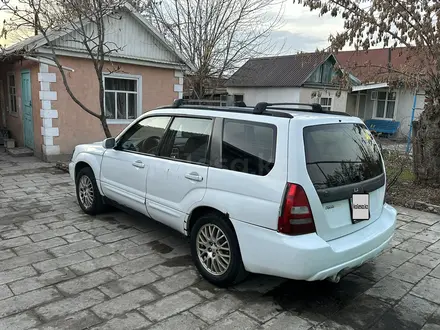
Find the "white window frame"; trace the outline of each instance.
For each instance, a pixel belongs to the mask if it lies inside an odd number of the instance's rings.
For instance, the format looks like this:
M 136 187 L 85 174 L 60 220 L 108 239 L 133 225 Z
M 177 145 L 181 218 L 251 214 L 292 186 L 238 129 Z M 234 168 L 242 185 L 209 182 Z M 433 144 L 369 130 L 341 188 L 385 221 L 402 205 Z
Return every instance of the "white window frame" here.
M 327 97 L 320 97 L 319 99 L 319 103 L 324 111 L 332 111 L 333 103 L 333 98 L 329 96 Z M 330 99 L 330 106 L 326 105 L 322 105 L 321 100 L 323 99 Z
M 17 83 L 16 76 L 15 72 L 8 72 L 7 75 L 7 84 L 8 110 L 9 114 L 13 115 L 14 116 L 18 116 L 18 112 L 17 93 Z M 13 95 L 9 92 L 11 91 L 10 88 L 11 87 L 10 82 L 10 78 L 8 78 L 12 76 L 14 77 L 14 79 L 15 87 L 14 85 L 15 92 Z M 17 111 L 12 111 L 11 95 L 12 96 L 14 96 L 15 100 L 15 110 Z
M 396 116 L 398 101 L 399 94 L 398 91 L 394 90 L 389 90 L 385 91 L 377 91 L 377 97 L 374 101 L 374 112 L 373 119 L 388 120 L 392 121 L 395 120 Z M 385 118 L 388 105 L 388 98 L 389 94 L 394 92 L 395 94 L 396 92 L 396 97 L 394 101 L 394 107 L 393 118 Z M 384 111 L 384 117 L 378 117 L 377 115 L 377 111 L 379 98 L 379 92 L 385 92 L 386 94 L 385 106 Z
M 136 118 L 132 119 L 107 119 L 107 124 L 129 124 L 142 114 L 142 75 L 136 75 L 117 73 L 103 73 L 104 99 L 104 106 L 105 104 L 105 92 L 108 91 L 124 93 L 129 94 L 137 94 L 137 109 Z M 110 90 L 105 90 L 105 78 L 125 79 L 132 80 L 137 80 L 137 91 L 135 92 L 126 91 Z M 115 108 L 115 114 L 117 117 L 117 111 Z M 115 106 L 117 103 L 115 99 Z

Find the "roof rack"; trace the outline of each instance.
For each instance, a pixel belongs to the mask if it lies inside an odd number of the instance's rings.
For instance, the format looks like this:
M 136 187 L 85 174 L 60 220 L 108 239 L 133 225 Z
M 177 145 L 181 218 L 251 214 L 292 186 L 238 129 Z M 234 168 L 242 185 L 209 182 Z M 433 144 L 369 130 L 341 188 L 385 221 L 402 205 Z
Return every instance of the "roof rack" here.
M 233 112 L 238 113 L 253 114 L 253 106 L 247 106 L 243 101 L 235 102 L 233 106 L 215 106 L 209 105 L 191 104 L 191 100 L 185 99 L 176 99 L 172 105 L 158 107 L 157 109 L 180 108 L 186 108 L 206 110 L 217 111 Z M 266 111 L 260 115 L 280 117 L 289 118 L 293 118 L 293 116 L 287 112 L 271 111 Z
M 279 106 L 291 105 L 308 106 L 312 108 L 311 111 L 314 112 L 323 112 L 322 106 L 320 104 L 314 103 L 310 104 L 304 103 L 275 103 L 259 102 L 254 108 L 253 113 L 256 114 L 260 114 L 264 112 L 268 107 Z M 279 109 L 286 110 L 298 110 L 296 109 L 287 109 L 281 108 Z
M 171 106 L 165 106 L 160 108 L 175 108 L 188 107 L 198 109 L 220 111 L 226 111 L 243 113 L 263 115 L 280 117 L 293 118 L 289 111 L 308 112 L 336 115 L 351 116 L 350 114 L 343 112 L 329 111 L 323 110 L 321 105 L 316 103 L 309 104 L 307 103 L 275 103 L 259 102 L 255 107 L 247 106 L 243 101 L 236 102 L 231 106 L 224 107 L 199 104 L 190 104 L 196 102 L 204 103 L 209 101 L 200 100 L 176 99 Z M 311 109 L 295 108 L 291 108 L 279 107 L 288 105 L 303 106 L 312 108 Z M 275 111 L 280 110 L 282 111 Z
M 272 110 L 290 111 L 303 112 L 309 112 L 326 114 L 333 115 L 338 115 L 352 117 L 349 113 L 344 112 L 334 111 L 323 110 L 321 105 L 316 103 L 306 104 L 308 103 L 272 103 L 260 102 L 254 107 L 253 114 L 259 114 L 267 112 L 269 109 L 272 112 L 276 112 Z M 292 108 L 278 107 L 280 106 L 284 106 L 286 105 L 292 105 L 307 106 L 312 108 L 310 109 L 296 108 Z
M 182 106 L 185 105 L 197 105 L 201 106 L 208 105 L 205 103 L 213 103 L 217 101 L 215 100 L 200 100 L 182 99 L 177 99 L 173 102 L 172 106 L 177 108 Z M 234 106 L 237 107 L 247 107 L 245 103 L 242 101 L 237 101 L 239 102 L 234 102 Z

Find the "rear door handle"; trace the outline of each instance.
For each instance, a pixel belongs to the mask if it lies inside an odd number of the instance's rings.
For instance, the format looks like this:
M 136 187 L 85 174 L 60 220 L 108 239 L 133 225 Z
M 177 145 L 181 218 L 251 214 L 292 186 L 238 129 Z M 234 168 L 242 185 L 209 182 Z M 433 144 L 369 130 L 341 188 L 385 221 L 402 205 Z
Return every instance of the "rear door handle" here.
M 141 162 L 143 161 L 138 160 L 132 163 L 132 164 L 134 167 L 143 168 L 145 167 L 145 164 Z
M 199 182 L 203 181 L 203 177 L 199 175 L 199 174 L 195 172 L 193 172 L 185 174 L 185 178 L 189 179 L 190 180 Z

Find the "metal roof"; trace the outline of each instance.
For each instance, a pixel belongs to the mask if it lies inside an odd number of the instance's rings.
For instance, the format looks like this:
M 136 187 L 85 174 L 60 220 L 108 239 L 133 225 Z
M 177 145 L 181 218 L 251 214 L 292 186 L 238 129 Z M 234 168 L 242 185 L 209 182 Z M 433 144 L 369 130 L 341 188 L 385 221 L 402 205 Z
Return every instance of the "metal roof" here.
M 302 85 L 314 71 L 319 66 L 323 63 L 330 57 L 335 57 L 331 54 L 327 53 L 320 53 L 302 53 L 294 55 L 250 59 L 238 70 L 232 75 L 226 83 L 226 87 L 298 87 Z

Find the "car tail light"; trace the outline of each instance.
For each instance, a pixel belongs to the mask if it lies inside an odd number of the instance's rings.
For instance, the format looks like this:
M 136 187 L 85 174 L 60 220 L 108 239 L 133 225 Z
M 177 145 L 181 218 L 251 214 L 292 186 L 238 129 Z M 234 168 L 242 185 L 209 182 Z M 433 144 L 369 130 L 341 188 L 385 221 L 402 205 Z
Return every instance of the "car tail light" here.
M 302 186 L 296 184 L 288 183 L 286 187 L 283 205 L 280 210 L 280 214 L 278 222 L 278 231 L 281 233 L 291 235 L 296 235 L 307 234 L 316 232 L 315 224 L 307 196 Z

